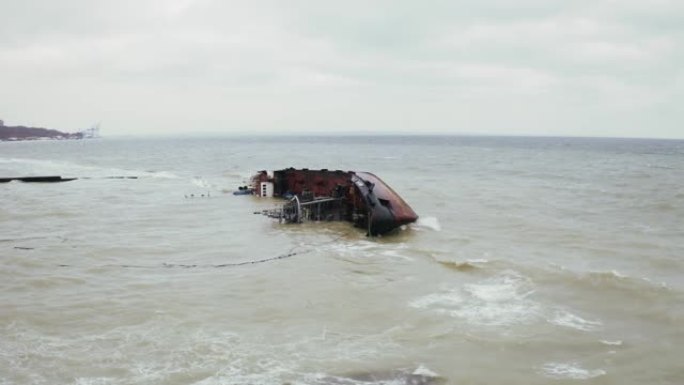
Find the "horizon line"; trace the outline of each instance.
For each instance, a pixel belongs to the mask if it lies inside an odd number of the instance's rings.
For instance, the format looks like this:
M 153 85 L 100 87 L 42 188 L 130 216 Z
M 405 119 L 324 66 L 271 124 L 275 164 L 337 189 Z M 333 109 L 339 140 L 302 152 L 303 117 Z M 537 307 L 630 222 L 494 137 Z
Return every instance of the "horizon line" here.
M 284 133 L 280 132 L 225 132 L 208 131 L 204 132 L 184 133 L 183 132 L 165 133 L 127 133 L 107 135 L 101 136 L 104 138 L 188 138 L 195 137 L 199 138 L 206 137 L 241 137 L 239 138 L 260 137 L 491 137 L 514 138 L 548 138 L 589 139 L 664 140 L 683 141 L 684 137 L 615 136 L 605 135 L 594 135 L 542 134 L 525 133 L 515 134 L 485 133 L 445 133 L 433 132 L 423 133 L 401 132 L 370 132 L 350 131 L 346 132 L 342 131 L 322 133 L 318 132 L 314 133 L 305 131 Z

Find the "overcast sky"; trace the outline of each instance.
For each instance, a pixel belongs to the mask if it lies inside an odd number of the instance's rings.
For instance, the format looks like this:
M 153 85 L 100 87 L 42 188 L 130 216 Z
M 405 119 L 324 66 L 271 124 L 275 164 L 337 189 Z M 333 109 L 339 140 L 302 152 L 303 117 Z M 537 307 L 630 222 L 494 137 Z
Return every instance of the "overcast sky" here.
M 101 121 L 103 135 L 201 133 L 341 133 L 345 132 L 603 136 L 684 138 L 684 0 L 637 0 L 353 1 L 313 1 L 129 0 L 107 1 L 81 0 L 0 0 L 0 117 L 7 124 L 24 124 L 73 131 Z

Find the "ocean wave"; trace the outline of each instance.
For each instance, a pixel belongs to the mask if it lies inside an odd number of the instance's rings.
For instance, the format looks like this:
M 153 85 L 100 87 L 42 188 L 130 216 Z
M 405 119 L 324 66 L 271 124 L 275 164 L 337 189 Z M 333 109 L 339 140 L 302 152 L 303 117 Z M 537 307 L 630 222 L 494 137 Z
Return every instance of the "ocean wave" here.
M 404 385 L 408 384 L 415 385 L 435 385 L 444 383 L 444 379 L 424 365 L 421 365 L 414 370 L 403 369 L 380 371 L 368 371 L 343 375 L 334 375 L 318 374 L 314 376 L 309 376 L 304 380 L 303 384 L 319 385 Z
M 541 374 L 547 377 L 555 379 L 563 379 L 584 380 L 598 377 L 606 374 L 606 370 L 600 369 L 590 370 L 582 368 L 579 364 L 572 362 L 568 363 L 548 362 L 541 369 Z
M 438 260 L 437 262 L 448 268 L 455 270 L 464 272 L 480 268 L 484 264 L 488 262 L 487 260 L 483 259 L 477 259 L 475 260 L 469 260 L 461 262 L 455 261 L 448 261 Z
M 560 326 L 578 330 L 583 331 L 593 331 L 601 328 L 603 324 L 599 321 L 587 320 L 581 317 L 566 310 L 557 310 L 554 314 L 554 316 L 548 320 L 551 323 Z
M 147 175 L 153 178 L 166 179 L 180 179 L 180 176 L 168 171 L 149 171 L 148 170 Z
M 441 231 L 441 226 L 438 218 L 434 217 L 419 217 L 418 221 L 411 226 L 418 230 L 427 229 L 435 231 Z
M 90 176 L 101 176 L 101 174 L 114 175 L 129 175 L 130 171 L 114 168 L 108 168 L 65 161 L 45 160 L 25 158 L 0 158 L 0 164 L 9 165 L 16 173 L 31 174 L 49 174 L 75 176 L 81 177 Z
M 396 249 L 391 249 L 382 251 L 381 254 L 383 256 L 395 259 L 400 259 L 408 261 L 410 261 L 414 260 L 414 259 L 410 257 L 403 254 L 400 250 L 404 248 L 394 248 Z
M 661 293 L 671 291 L 667 284 L 663 282 L 655 282 L 647 278 L 642 278 L 632 277 L 614 270 L 609 271 L 592 271 L 578 276 L 577 280 L 581 282 L 586 282 L 596 286 L 604 286 L 616 289 L 634 291 L 642 295 L 648 294 L 650 292 Z
M 192 184 L 200 188 L 206 189 L 210 189 L 212 186 L 209 182 L 204 179 L 196 177 L 192 179 Z
M 673 296 L 680 297 L 681 293 L 670 287 L 665 282 L 661 282 L 645 277 L 635 277 L 616 270 L 590 271 L 575 271 L 567 269 L 562 266 L 553 265 L 553 270 L 534 271 L 534 275 L 536 279 L 552 283 L 556 283 L 563 282 L 568 285 L 578 288 L 583 288 L 589 290 L 609 290 L 628 293 L 633 296 L 641 298 L 650 298 L 654 297 L 661 298 L 664 296 Z
M 0 165 L 3 165 L 11 171 L 21 175 L 25 174 L 38 175 L 43 174 L 67 176 L 73 176 L 86 179 L 91 178 L 114 177 L 144 177 L 164 179 L 179 179 L 179 176 L 169 171 L 145 170 L 135 170 L 84 164 L 67 161 L 46 160 L 25 158 L 0 158 Z
M 534 291 L 532 282 L 527 278 L 515 272 L 508 271 L 479 283 L 465 285 L 461 288 L 453 289 L 431 294 L 411 301 L 409 305 L 414 308 L 431 310 L 441 314 L 446 314 L 455 318 L 459 318 L 470 324 L 485 326 L 506 326 L 529 323 L 539 318 L 542 306 L 529 298 Z
M 363 261 L 374 263 L 385 261 L 392 259 L 410 261 L 415 259 L 411 256 L 407 255 L 409 248 L 406 243 L 382 243 L 372 240 L 365 240 L 341 241 L 332 242 L 319 246 L 331 252 L 337 257 L 350 261 L 351 258 L 356 263 Z

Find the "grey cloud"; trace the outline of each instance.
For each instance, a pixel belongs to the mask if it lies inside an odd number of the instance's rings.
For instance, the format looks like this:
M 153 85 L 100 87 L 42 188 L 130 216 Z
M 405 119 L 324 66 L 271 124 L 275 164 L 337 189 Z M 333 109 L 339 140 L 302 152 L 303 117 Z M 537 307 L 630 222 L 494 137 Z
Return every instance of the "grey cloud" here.
M 612 135 L 684 137 L 679 125 L 683 118 L 676 101 L 683 94 L 683 6 L 674 1 L 660 0 L 654 2 L 597 0 L 561 1 L 536 0 L 471 2 L 459 1 L 373 1 L 327 2 L 298 0 L 290 2 L 272 1 L 153 0 L 112 2 L 27 0 L 20 2 L 0 2 L 0 79 L 0 113 L 5 120 L 61 127 L 79 124 L 79 114 L 91 116 L 116 133 L 137 130 L 181 130 L 195 125 L 230 132 L 242 129 L 265 132 L 335 130 L 356 130 L 470 133 Z

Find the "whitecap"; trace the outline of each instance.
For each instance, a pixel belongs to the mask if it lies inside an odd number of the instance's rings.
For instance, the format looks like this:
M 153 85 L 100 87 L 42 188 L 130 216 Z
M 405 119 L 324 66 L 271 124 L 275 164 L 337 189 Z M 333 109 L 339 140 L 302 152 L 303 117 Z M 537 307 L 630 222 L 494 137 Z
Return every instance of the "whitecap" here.
M 399 249 L 394 249 L 396 250 L 386 250 L 381 253 L 382 255 L 386 257 L 404 260 L 409 261 L 413 261 L 413 258 L 412 258 L 401 253 Z
M 177 179 L 181 178 L 177 175 L 167 171 L 158 171 L 156 172 L 150 172 L 150 176 L 153 178 L 166 179 Z
M 364 371 L 357 372 L 344 375 L 328 375 L 320 373 L 312 374 L 305 376 L 303 383 L 308 384 L 327 385 L 331 384 L 344 385 L 404 385 L 408 384 L 425 385 L 440 383 L 441 377 L 424 365 L 421 365 L 413 371 L 404 369 L 390 370 Z
M 211 188 L 211 184 L 205 180 L 200 178 L 193 178 L 192 183 L 194 185 L 200 188 L 207 189 Z
M 376 254 L 372 252 L 379 247 L 378 245 L 372 242 L 368 241 L 361 241 L 357 242 L 341 242 L 337 243 L 335 242 L 325 245 L 325 248 L 331 251 L 341 255 L 349 255 L 349 254 L 361 256 L 373 256 Z
M 439 375 L 431 370 L 425 366 L 421 364 L 419 367 L 414 370 L 412 374 L 417 376 L 432 377 L 438 377 Z
M 80 177 L 114 175 L 129 175 L 127 171 L 114 168 L 107 168 L 91 165 L 80 164 L 67 161 L 45 160 L 25 158 L 0 158 L 0 164 L 5 164 L 12 168 L 12 171 L 23 174 L 35 173 L 36 174 L 50 174 L 76 176 Z
M 482 326 L 505 326 L 528 323 L 538 318 L 540 311 L 540 305 L 528 297 L 534 292 L 531 282 L 526 278 L 514 272 L 507 272 L 475 284 L 468 284 L 459 289 L 453 289 L 427 295 L 410 302 L 411 307 L 422 309 L 428 309 L 440 314 L 447 314 L 455 318 L 459 318 L 470 324 Z
M 439 312 L 444 312 L 453 307 L 457 307 L 463 305 L 464 299 L 457 289 L 444 292 L 433 293 L 411 301 L 409 305 L 414 308 L 421 309 L 433 309 Z
M 416 222 L 414 226 L 418 229 L 428 229 L 436 231 L 441 231 L 441 226 L 439 221 L 438 218 L 434 217 L 419 217 L 418 221 Z
M 576 363 L 561 363 L 551 362 L 546 364 L 542 368 L 542 374 L 548 377 L 556 379 L 566 379 L 585 380 L 601 376 L 606 374 L 605 370 L 600 369 L 590 370 L 583 368 Z
M 554 315 L 554 317 L 548 320 L 551 323 L 556 325 L 570 328 L 583 331 L 591 331 L 599 329 L 603 324 L 599 321 L 587 320 L 581 317 L 566 310 L 557 310 Z
M 112 383 L 111 378 L 103 377 L 78 377 L 73 381 L 77 385 L 103 385 L 110 384 Z
M 611 270 L 611 272 L 610 272 L 614 277 L 619 278 L 628 278 L 628 276 L 619 272 L 620 271 L 615 270 Z
M 611 346 L 621 346 L 623 343 L 623 341 L 621 340 L 600 340 L 600 343 Z
M 444 261 L 438 260 L 439 263 L 446 267 L 460 271 L 467 271 L 482 267 L 480 265 L 488 262 L 485 260 L 466 260 L 465 262 L 451 261 Z

